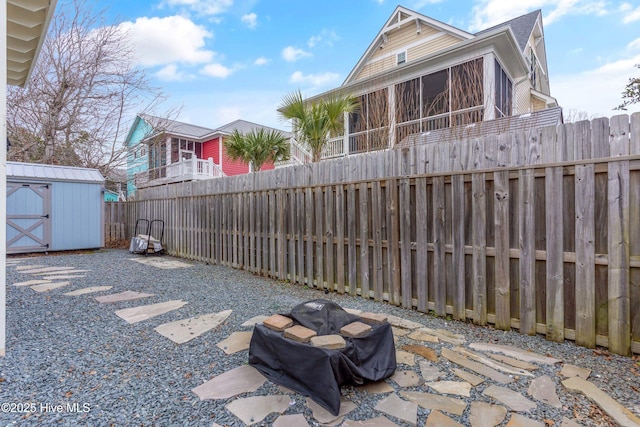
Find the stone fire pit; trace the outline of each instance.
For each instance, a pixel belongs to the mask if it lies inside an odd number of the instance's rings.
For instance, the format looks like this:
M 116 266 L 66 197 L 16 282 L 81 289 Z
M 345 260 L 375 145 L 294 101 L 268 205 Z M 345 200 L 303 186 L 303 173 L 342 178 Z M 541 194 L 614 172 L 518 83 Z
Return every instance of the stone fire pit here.
M 391 326 L 382 315 L 365 312 L 358 316 L 348 313 L 337 304 L 329 300 L 317 299 L 297 305 L 286 315 L 276 314 L 255 326 L 249 349 L 249 363 L 271 381 L 308 397 L 334 415 L 338 414 L 340 407 L 340 387 L 347 384 L 360 385 L 367 382 L 379 381 L 392 376 L 396 368 L 396 354 Z

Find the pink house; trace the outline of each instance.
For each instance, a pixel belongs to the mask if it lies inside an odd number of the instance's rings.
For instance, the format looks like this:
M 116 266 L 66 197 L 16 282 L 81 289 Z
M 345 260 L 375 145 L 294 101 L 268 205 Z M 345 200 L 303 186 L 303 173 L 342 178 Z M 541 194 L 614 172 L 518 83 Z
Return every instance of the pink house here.
M 243 134 L 259 128 L 273 129 L 262 125 L 242 120 L 237 120 L 215 129 L 207 128 L 173 120 L 164 119 L 139 113 L 134 122 L 126 140 L 128 149 L 127 164 L 127 191 L 130 196 L 139 186 L 150 186 L 174 182 L 209 179 L 248 173 L 250 168 L 247 164 L 229 159 L 223 142 L 225 137 L 237 130 Z M 262 170 L 270 170 L 276 166 L 272 163 L 262 165 Z M 288 132 L 281 131 L 285 136 L 289 136 Z

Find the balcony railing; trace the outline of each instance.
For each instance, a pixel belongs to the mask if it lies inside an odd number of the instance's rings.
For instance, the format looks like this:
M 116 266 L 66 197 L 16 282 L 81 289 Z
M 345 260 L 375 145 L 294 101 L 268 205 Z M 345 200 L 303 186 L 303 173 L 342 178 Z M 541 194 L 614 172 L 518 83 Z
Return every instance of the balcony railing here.
M 135 183 L 136 187 L 140 187 L 150 183 L 164 183 L 184 181 L 211 179 L 225 176 L 220 166 L 214 163 L 212 157 L 207 160 L 192 158 L 190 159 L 183 159 L 182 161 L 141 172 L 135 175 Z
M 209 179 L 225 176 L 220 166 L 214 163 L 212 157 L 207 160 L 192 158 L 190 159 L 184 159 L 176 163 L 173 163 L 166 166 L 166 177 L 169 178 L 183 177 L 194 180 Z

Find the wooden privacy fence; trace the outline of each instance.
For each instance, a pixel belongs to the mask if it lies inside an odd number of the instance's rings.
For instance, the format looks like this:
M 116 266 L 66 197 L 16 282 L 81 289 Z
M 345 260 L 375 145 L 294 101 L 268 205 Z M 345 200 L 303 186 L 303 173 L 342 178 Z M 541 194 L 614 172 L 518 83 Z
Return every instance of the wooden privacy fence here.
M 517 328 L 523 334 L 541 333 L 554 342 L 570 339 L 585 347 L 604 346 L 621 355 L 640 351 L 640 115 L 614 117 L 603 132 L 602 120 L 550 128 L 518 135 L 504 135 L 461 141 L 446 148 L 449 157 L 423 157 L 433 146 L 379 154 L 377 169 L 384 172 L 391 157 L 398 156 L 401 169 L 421 158 L 434 162 L 433 172 L 299 186 L 247 188 L 242 191 L 211 192 L 211 184 L 172 185 L 140 191 L 138 200 L 129 204 L 129 228 L 139 217 L 163 219 L 166 224 L 166 247 L 174 255 L 231 266 L 270 277 L 370 298 L 462 320 L 469 319 L 480 325 L 491 323 L 500 329 Z M 330 162 L 324 162 L 326 176 L 337 175 Z M 466 162 L 450 160 L 456 146 L 458 157 Z M 284 179 L 294 183 L 296 175 Z
M 127 219 L 126 210 L 127 206 L 125 202 L 105 202 L 104 205 L 105 210 L 104 211 L 105 241 L 106 243 L 119 241 L 127 239 L 127 229 L 126 225 Z

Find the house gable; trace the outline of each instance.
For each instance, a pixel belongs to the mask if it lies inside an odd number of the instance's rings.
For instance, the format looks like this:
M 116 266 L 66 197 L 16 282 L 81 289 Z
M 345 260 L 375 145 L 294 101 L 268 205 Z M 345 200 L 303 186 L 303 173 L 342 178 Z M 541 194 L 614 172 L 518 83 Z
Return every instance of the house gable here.
M 433 53 L 450 47 L 474 36 L 461 30 L 410 10 L 403 7 L 398 6 L 344 82 L 343 86 L 347 85 L 359 80 L 368 78 L 388 71 L 403 64 L 398 64 L 398 55 L 407 63 L 420 59 Z

